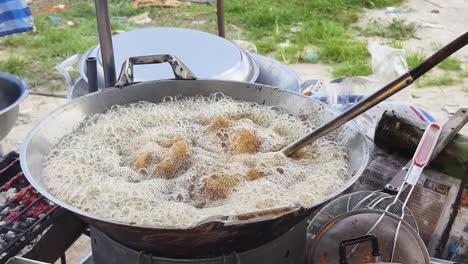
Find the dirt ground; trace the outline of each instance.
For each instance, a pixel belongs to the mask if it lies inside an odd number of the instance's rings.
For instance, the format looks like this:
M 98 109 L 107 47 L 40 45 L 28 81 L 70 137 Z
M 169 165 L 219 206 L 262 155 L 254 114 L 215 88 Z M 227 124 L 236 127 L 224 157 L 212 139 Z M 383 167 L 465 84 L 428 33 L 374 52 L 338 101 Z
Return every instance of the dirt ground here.
M 371 19 L 376 19 L 386 21 L 390 21 L 393 19 L 400 19 L 415 23 L 417 28 L 416 37 L 402 41 L 402 46 L 406 51 L 415 52 L 420 52 L 426 55 L 430 55 L 468 30 L 468 2 L 464 0 L 411 0 L 396 8 L 399 10 L 412 10 L 407 13 L 388 14 L 386 9 L 368 10 L 361 19 L 359 24 L 364 25 Z M 459 108 L 464 107 L 468 107 L 468 78 L 464 78 L 464 83 L 451 86 L 429 87 L 421 87 L 411 86 L 397 94 L 397 98 L 411 103 L 423 109 L 432 115 L 436 120 L 442 124 Z M 327 81 L 332 79 L 329 66 L 320 64 L 295 64 L 290 66 L 299 73 L 304 80 L 311 79 L 319 79 Z M 468 47 L 465 47 L 453 55 L 462 62 L 462 69 L 468 70 Z M 468 135 L 468 125 L 461 130 L 461 134 Z M 379 41 L 379 38 L 368 38 L 369 41 Z M 434 70 L 426 74 L 429 75 L 434 74 Z
M 417 25 L 416 37 L 402 41 L 403 48 L 408 51 L 417 52 L 421 52 L 426 55 L 430 55 L 439 49 L 467 31 L 468 27 L 468 2 L 465 0 L 411 0 L 397 8 L 400 10 L 412 10 L 408 13 L 392 14 L 386 14 L 385 10 L 369 10 L 361 19 L 360 24 L 364 24 L 370 19 L 380 19 L 385 21 L 389 21 L 395 18 L 405 20 L 409 22 L 413 22 Z M 416 88 L 415 86 L 410 87 L 407 91 L 403 91 L 402 99 L 406 100 L 425 110 L 435 117 L 437 121 L 443 123 L 460 107 L 468 107 L 468 78 L 465 78 L 463 84 L 449 86 Z M 453 55 L 462 62 L 462 69 L 468 70 L 468 47 L 465 47 Z M 468 126 L 465 126 L 461 133 L 468 135 Z M 434 72 L 429 72 L 428 75 L 434 74 Z
M 468 27 L 468 3 L 464 0 L 445 1 L 441 0 L 411 0 L 402 6 L 412 8 L 413 12 L 398 14 L 385 14 L 385 10 L 371 10 L 367 12 L 360 23 L 364 23 L 371 18 L 388 19 L 397 18 L 415 22 L 418 26 L 417 38 L 403 41 L 404 48 L 410 50 L 422 50 L 426 54 L 432 53 L 439 47 L 465 32 Z M 468 79 L 464 79 L 464 84 L 452 86 L 418 88 L 410 87 L 399 95 L 400 99 L 409 101 L 427 111 L 442 123 L 446 121 L 452 113 L 460 107 L 468 107 L 468 92 L 462 90 L 468 86 Z M 13 150 L 18 150 L 22 140 L 34 123 L 51 111 L 66 103 L 66 99 L 59 98 L 30 95 L 20 108 L 20 114 L 16 125 L 10 133 L 1 143 L 4 153 Z M 312 79 L 331 80 L 330 66 L 318 64 L 294 64 L 290 66 L 305 80 Z M 76 263 L 90 250 L 89 239 L 82 237 L 67 254 L 68 263 Z M 465 70 L 468 64 L 468 47 L 456 54 L 457 58 L 461 61 Z M 468 136 L 468 125 L 461 132 Z M 438 10 L 438 13 L 431 13 L 432 10 Z

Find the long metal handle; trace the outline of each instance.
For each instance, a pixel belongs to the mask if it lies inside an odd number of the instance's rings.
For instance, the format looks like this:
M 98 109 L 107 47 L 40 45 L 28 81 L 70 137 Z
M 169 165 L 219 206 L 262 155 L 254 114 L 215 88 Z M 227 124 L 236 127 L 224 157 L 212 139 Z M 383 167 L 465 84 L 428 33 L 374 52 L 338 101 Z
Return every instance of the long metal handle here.
M 383 101 L 411 84 L 418 78 L 434 67 L 452 54 L 468 44 L 468 31 L 444 47 L 415 68 L 366 98 L 335 118 L 321 126 L 302 138 L 294 142 L 283 149 L 281 151 L 284 155 L 289 156 L 300 149 L 332 131 L 359 115 Z
M 468 108 L 461 108 L 445 123 L 441 130 L 438 142 L 437 143 L 430 159 L 429 162 L 436 158 L 442 151 L 451 141 L 463 127 L 468 121 Z M 398 173 L 397 175 L 393 177 L 391 181 L 385 187 L 384 192 L 390 194 L 394 195 L 399 191 L 399 187 L 404 180 L 408 170 L 413 162 L 411 159 Z
M 196 78 L 194 74 L 189 70 L 187 66 L 180 61 L 176 56 L 170 55 L 164 54 L 166 55 L 159 55 L 137 56 L 128 58 L 123 64 L 118 81 L 115 87 L 124 87 L 130 85 L 134 83 L 134 71 L 133 66 L 135 65 L 154 64 L 165 63 L 165 62 L 169 63 L 172 69 L 176 79 L 183 80 L 195 80 Z
M 97 69 L 97 62 L 96 57 L 90 57 L 86 58 L 86 65 L 88 81 L 88 91 L 89 93 L 93 93 L 97 91 L 98 89 Z
M 108 11 L 108 0 L 95 0 L 96 15 L 97 19 L 97 24 L 99 36 L 102 58 L 104 77 L 106 87 L 114 87 L 116 80 L 116 76 L 114 56 L 110 23 Z

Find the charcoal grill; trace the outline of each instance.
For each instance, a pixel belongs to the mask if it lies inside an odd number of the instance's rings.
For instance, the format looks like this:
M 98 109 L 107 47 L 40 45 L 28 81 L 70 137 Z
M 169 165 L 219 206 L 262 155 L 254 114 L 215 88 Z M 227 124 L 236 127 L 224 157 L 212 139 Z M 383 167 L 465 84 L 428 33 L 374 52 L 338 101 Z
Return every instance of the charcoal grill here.
M 18 255 L 23 255 L 47 261 L 52 261 L 63 256 L 64 252 L 78 237 L 84 229 L 85 225 L 70 217 L 70 214 L 45 198 L 32 187 L 24 176 L 21 170 L 19 160 L 19 154 L 15 152 L 9 152 L 0 162 L 0 264 L 6 263 L 11 258 Z M 59 243 L 55 243 L 50 247 L 51 237 L 56 237 L 55 241 L 60 241 Z M 63 226 L 64 221 L 66 226 L 61 232 L 59 227 Z M 77 222 L 80 231 L 74 231 Z M 69 233 L 62 233 L 68 228 Z M 49 247 L 46 251 L 44 246 Z
M 0 163 L 0 197 L 2 201 L 0 201 L 0 263 L 4 263 L 10 258 L 18 254 L 35 239 L 42 234 L 42 232 L 50 226 L 59 211 L 57 206 L 46 199 L 34 189 L 25 178 L 20 168 L 19 161 L 19 155 L 16 153 L 9 153 Z

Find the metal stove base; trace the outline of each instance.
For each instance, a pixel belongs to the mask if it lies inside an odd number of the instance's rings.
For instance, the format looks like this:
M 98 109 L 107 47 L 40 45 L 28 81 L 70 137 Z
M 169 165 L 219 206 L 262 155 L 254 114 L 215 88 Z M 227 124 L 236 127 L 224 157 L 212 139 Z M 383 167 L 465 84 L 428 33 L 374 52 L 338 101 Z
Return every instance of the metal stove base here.
M 199 259 L 173 259 L 157 257 L 130 249 L 112 240 L 102 233 L 94 228 L 91 228 L 92 254 L 86 257 L 81 263 L 86 264 L 124 264 L 128 263 L 145 264 L 173 264 L 177 263 L 192 264 L 256 264 L 260 263 L 279 264 L 291 264 L 304 263 L 305 259 L 306 241 L 306 222 L 304 221 L 279 238 L 260 247 L 244 252 L 233 253 L 218 257 Z

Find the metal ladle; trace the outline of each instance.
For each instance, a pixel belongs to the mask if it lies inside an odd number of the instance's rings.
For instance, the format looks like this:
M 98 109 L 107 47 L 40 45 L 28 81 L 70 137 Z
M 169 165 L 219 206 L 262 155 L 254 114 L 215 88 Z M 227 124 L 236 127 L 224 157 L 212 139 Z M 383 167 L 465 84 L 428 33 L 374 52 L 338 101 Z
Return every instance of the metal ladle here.
M 413 83 L 417 79 L 451 55 L 463 47 L 468 44 L 468 32 L 465 33 L 438 51 L 419 65 L 368 97 L 358 103 L 330 121 L 324 124 L 302 138 L 292 143 L 280 151 L 285 155 L 289 156 L 318 139 L 339 127 L 359 115 L 383 101 Z

